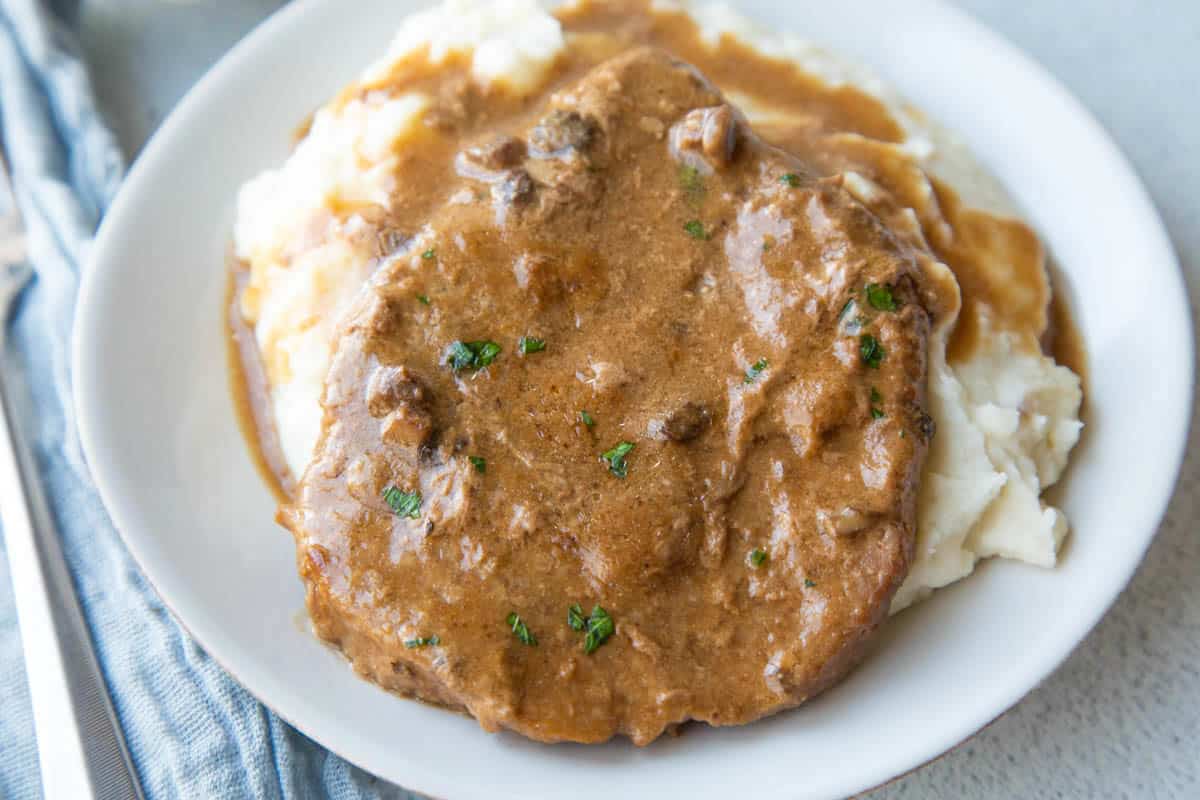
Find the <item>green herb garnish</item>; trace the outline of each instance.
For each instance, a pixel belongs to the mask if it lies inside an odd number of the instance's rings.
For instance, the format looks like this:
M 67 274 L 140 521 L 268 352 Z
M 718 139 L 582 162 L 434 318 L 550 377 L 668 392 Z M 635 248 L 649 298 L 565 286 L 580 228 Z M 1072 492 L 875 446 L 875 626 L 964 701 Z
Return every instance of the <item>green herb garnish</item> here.
M 570 628 L 576 631 L 584 631 L 586 624 L 586 619 L 583 614 L 582 607 L 578 604 L 573 604 L 568 608 L 567 623 Z
M 416 298 L 421 304 L 425 305 L 429 305 L 431 301 L 429 297 L 425 295 L 421 294 L 416 296 Z
M 799 176 L 793 173 L 787 173 L 781 176 L 780 182 L 792 188 L 798 188 L 801 184 L 801 180 Z
M 872 387 L 870 391 L 870 401 L 872 405 L 870 412 L 873 419 L 880 419 L 886 416 L 885 413 L 879 406 L 883 401 L 883 397 L 876 387 Z
M 433 260 L 436 256 L 436 250 L 431 248 L 423 252 L 421 257 L 425 260 Z
M 884 348 L 876 338 L 869 334 L 863 334 L 860 338 L 860 352 L 863 363 L 870 368 L 874 369 L 878 369 L 886 354 Z
M 812 588 L 816 586 L 816 582 L 808 578 L 804 578 L 804 586 L 807 588 Z
M 508 625 L 519 641 L 528 646 L 536 646 L 538 642 L 536 638 L 529 630 L 525 623 L 516 612 L 510 612 L 506 619 Z
M 478 456 L 469 456 L 468 459 L 478 473 L 486 473 L 486 459 Z
M 744 384 L 752 384 L 768 367 L 770 362 L 765 358 L 759 358 L 747 371 L 744 380 Z
M 595 421 L 591 414 L 586 410 L 580 410 L 579 415 L 580 419 L 586 427 L 591 428 L 595 425 Z
M 615 625 L 611 617 L 606 610 L 597 605 L 593 609 L 586 623 L 586 632 L 584 644 L 585 653 L 591 654 L 605 642 L 615 632 Z
M 585 618 L 581 606 L 573 603 L 568 609 L 567 624 L 574 631 L 585 632 L 584 647 L 585 653 L 591 654 L 605 642 L 615 631 L 615 624 L 608 612 L 602 607 L 598 605 L 594 606 L 590 615 Z
M 700 220 L 690 220 L 684 224 L 683 228 L 686 233 L 694 239 L 701 240 L 707 240 L 709 236 Z
M 753 567 L 757 568 L 763 565 L 768 559 L 768 555 L 765 550 L 755 549 L 749 553 L 749 562 Z
M 695 166 L 685 165 L 681 167 L 679 174 L 679 181 L 682 188 L 690 200 L 694 202 L 700 201 L 706 192 L 702 174 Z
M 533 337 L 524 336 L 519 339 L 518 347 L 521 354 L 525 355 L 538 352 L 545 350 L 546 346 L 545 340 Z
M 467 342 L 457 341 L 451 344 L 448 353 L 447 362 L 455 372 L 469 369 L 476 370 L 489 366 L 501 352 L 501 346 L 490 340 Z
M 417 491 L 405 492 L 394 486 L 388 486 L 383 493 L 383 499 L 391 508 L 396 515 L 402 518 L 419 518 L 422 501 L 422 495 Z
M 881 311 L 893 312 L 899 309 L 899 305 L 894 296 L 893 291 L 891 286 L 886 284 L 867 284 L 865 288 L 865 293 L 869 304 L 874 308 Z
M 428 637 L 419 637 L 405 641 L 404 646 L 409 649 L 413 649 L 428 646 L 436 646 L 440 644 L 440 638 L 436 635 Z
M 617 477 L 623 479 L 627 477 L 627 469 L 626 456 L 635 448 L 635 444 L 625 441 L 621 441 L 611 449 L 602 454 L 601 458 L 608 463 L 610 471 Z

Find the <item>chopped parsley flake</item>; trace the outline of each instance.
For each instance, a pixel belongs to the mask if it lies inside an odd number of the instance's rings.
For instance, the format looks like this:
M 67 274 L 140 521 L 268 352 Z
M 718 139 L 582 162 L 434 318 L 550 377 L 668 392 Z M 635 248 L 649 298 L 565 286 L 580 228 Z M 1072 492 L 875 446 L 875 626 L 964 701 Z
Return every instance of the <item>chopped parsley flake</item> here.
M 436 256 L 436 250 L 431 248 L 423 252 L 421 257 L 425 260 L 433 260 Z
M 403 518 L 419 518 L 422 501 L 422 495 L 417 491 L 405 492 L 394 486 L 388 486 L 383 493 L 383 498 L 397 516 Z
M 685 165 L 680 168 L 679 177 L 680 185 L 689 199 L 694 202 L 698 202 L 703 198 L 706 191 L 702 175 L 695 166 Z
M 436 635 L 428 637 L 419 637 L 405 641 L 404 646 L 409 649 L 421 648 L 427 646 L 436 646 L 440 644 L 440 638 Z
M 526 624 L 516 612 L 510 612 L 506 619 L 507 624 L 519 641 L 528 646 L 536 646 L 538 642 L 535 636 L 529 630 Z
M 872 405 L 870 411 L 872 419 L 880 419 L 886 417 L 885 413 L 879 406 L 883 401 L 883 397 L 876 387 L 872 387 L 870 391 L 870 401 Z
M 452 343 L 448 351 L 447 362 L 452 369 L 457 372 L 469 369 L 476 370 L 489 366 L 501 352 L 501 346 L 493 341 L 487 340 L 483 341 L 466 342 L 458 341 Z
M 585 618 L 582 608 L 579 604 L 573 604 L 568 608 L 567 623 L 572 630 L 585 633 L 584 644 L 585 653 L 590 654 L 600 647 L 615 631 L 615 624 L 608 612 L 602 607 L 598 605 L 594 606 L 590 615 Z
M 582 607 L 578 604 L 573 604 L 568 608 L 567 623 L 570 628 L 576 631 L 583 631 L 586 626 L 586 619 L 583 614 Z
M 473 465 L 476 471 L 480 473 L 485 473 L 487 464 L 486 459 L 478 456 L 469 456 L 468 458 L 469 462 Z
M 886 416 L 885 412 L 881 409 L 877 407 L 872 407 L 870 412 L 872 419 L 881 419 Z
M 804 578 L 804 586 L 807 588 L 812 588 L 816 586 L 816 582 L 808 578 Z
M 683 228 L 686 233 L 694 239 L 701 240 L 706 240 L 710 237 L 703 224 L 698 220 L 690 220 L 684 224 Z
M 593 609 L 586 622 L 586 632 L 584 644 L 585 653 L 591 654 L 605 642 L 615 632 L 615 624 L 611 617 L 605 609 L 597 605 Z
M 545 340 L 533 337 L 524 336 L 519 339 L 518 347 L 521 354 L 526 355 L 542 351 L 546 349 L 546 344 Z
M 793 173 L 786 173 L 781 177 L 780 182 L 792 188 L 798 188 L 801 184 L 801 180 L 799 176 Z
M 430 299 L 427 295 L 421 294 L 416 296 L 416 298 L 421 304 L 426 305 L 430 305 Z
M 893 291 L 891 286 L 886 284 L 867 284 L 865 288 L 865 293 L 869 304 L 877 310 L 891 312 L 898 310 L 899 305 L 894 296 Z
M 768 559 L 768 555 L 765 550 L 755 549 L 749 553 L 749 562 L 753 567 L 757 568 L 763 565 Z
M 623 479 L 627 477 L 627 469 L 626 456 L 635 448 L 635 444 L 627 441 L 621 441 L 611 449 L 602 454 L 601 458 L 608 463 L 610 472 L 617 477 Z
M 578 413 L 580 419 L 586 427 L 591 428 L 595 426 L 595 421 L 591 414 L 586 410 L 582 410 Z
M 878 369 L 886 354 L 885 350 L 878 340 L 873 336 L 869 334 L 863 334 L 860 338 L 860 352 L 863 363 L 868 367 L 874 369 Z
M 872 403 L 880 403 L 883 401 L 883 397 L 876 387 L 872 387 L 870 391 L 870 399 Z
M 744 384 L 752 384 L 768 367 L 770 362 L 765 358 L 759 358 L 747 371 L 744 380 Z

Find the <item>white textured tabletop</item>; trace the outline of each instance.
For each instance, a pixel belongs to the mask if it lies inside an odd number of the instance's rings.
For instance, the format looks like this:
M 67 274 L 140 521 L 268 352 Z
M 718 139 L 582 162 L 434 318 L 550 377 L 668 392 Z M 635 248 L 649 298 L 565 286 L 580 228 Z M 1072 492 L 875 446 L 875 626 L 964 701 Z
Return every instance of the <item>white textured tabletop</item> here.
M 1192 448 L 1166 519 L 1139 572 L 1103 621 L 1055 674 L 1001 719 L 945 757 L 866 796 L 872 800 L 970 798 L 1200 798 L 1200 535 L 1200 457 L 1193 418 Z M 1193 310 L 1200 301 L 1200 3 L 1195 0 L 1103 0 L 1014 3 L 1009 0 L 961 0 L 961 5 L 1010 38 L 1062 80 L 1110 130 L 1146 182 L 1168 226 L 1185 271 Z M 128 152 L 134 151 L 199 74 L 259 19 L 280 4 L 277 0 L 84 0 L 85 47 L 95 67 L 98 88 Z M 1167 369 L 1171 353 L 1162 354 Z

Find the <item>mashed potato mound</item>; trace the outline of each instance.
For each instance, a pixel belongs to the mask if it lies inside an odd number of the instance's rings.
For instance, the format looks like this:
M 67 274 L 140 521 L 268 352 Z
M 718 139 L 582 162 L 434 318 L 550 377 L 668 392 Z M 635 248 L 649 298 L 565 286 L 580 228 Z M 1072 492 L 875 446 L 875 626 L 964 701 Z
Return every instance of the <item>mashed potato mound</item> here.
M 338 208 L 389 205 L 397 154 L 411 142 L 430 99 L 416 92 L 393 97 L 368 88 L 385 79 L 396 64 L 423 50 L 435 64 L 454 56 L 470 59 L 472 78 L 483 87 L 498 83 L 523 91 L 537 88 L 567 44 L 558 22 L 531 0 L 452 0 L 406 20 L 386 57 L 363 73 L 362 91 L 318 111 L 309 133 L 280 169 L 266 172 L 245 185 L 239 197 L 235 237 L 236 255 L 250 267 L 250 279 L 241 299 L 242 312 L 254 329 L 263 358 L 284 456 L 294 474 L 301 475 L 310 459 L 321 427 L 321 396 L 336 322 L 368 274 L 373 258 L 366 222 L 360 214 L 339 215 Z M 1000 556 L 1051 567 L 1068 528 L 1062 512 L 1043 503 L 1041 493 L 1060 478 L 1080 430 L 1081 379 L 1015 336 L 994 332 L 967 360 L 949 365 L 945 350 L 956 319 L 942 319 L 930 340 L 928 409 L 937 427 L 922 478 L 918 504 L 917 553 L 908 578 L 892 602 L 893 613 L 970 573 L 979 559 Z M 849 84 L 882 100 L 908 133 L 902 148 L 925 169 L 955 188 L 969 205 L 1000 216 L 1013 214 L 1003 190 L 953 137 L 915 114 L 876 77 L 797 38 L 759 29 L 724 5 L 659 2 L 659 7 L 688 10 L 711 43 L 727 33 L 767 54 L 794 61 L 807 72 L 831 84 Z M 770 121 L 772 112 L 749 97 L 733 95 L 752 123 Z M 847 185 L 853 191 L 858 176 L 849 175 Z M 857 191 L 871 191 L 861 180 Z

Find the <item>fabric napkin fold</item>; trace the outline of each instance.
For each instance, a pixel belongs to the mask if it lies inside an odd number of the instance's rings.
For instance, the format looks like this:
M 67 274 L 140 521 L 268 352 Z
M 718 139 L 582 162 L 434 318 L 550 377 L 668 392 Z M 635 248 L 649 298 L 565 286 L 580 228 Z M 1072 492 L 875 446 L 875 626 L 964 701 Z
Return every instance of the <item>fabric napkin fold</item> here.
M 78 0 L 0 0 L 0 129 L 18 203 L 28 229 L 29 255 L 37 278 L 23 296 L 12 321 L 9 352 L 3 354 L 7 383 L 15 392 L 19 426 L 33 448 L 86 619 L 147 798 L 414 798 L 412 794 L 372 777 L 313 743 L 256 701 L 205 654 L 176 623 L 136 567 L 116 533 L 91 482 L 74 427 L 70 388 L 70 336 L 79 281 L 98 222 L 117 192 L 123 173 L 123 157 L 97 106 L 77 41 Z M 0 548 L 0 797 L 19 800 L 41 797 L 37 753 L 7 560 Z

